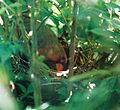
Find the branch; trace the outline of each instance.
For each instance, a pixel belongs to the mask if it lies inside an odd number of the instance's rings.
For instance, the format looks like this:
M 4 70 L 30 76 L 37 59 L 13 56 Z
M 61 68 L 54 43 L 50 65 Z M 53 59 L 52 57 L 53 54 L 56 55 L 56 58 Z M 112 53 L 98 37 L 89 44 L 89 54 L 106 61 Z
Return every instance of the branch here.
M 70 58 L 69 61 L 69 77 L 73 76 L 74 69 L 73 71 L 74 63 L 74 57 L 75 43 L 75 39 L 76 29 L 76 25 L 77 11 L 77 4 L 76 0 L 74 0 L 73 14 L 73 20 L 72 27 L 72 31 L 70 37 L 71 37 L 71 41 L 69 53 Z
M 33 70 L 35 70 L 34 67 L 37 66 L 37 62 L 36 64 L 37 60 L 36 52 L 37 50 L 37 39 L 36 28 L 35 15 L 34 16 L 35 10 L 35 4 L 36 6 L 35 0 L 32 0 L 32 4 L 31 13 L 32 17 L 31 15 L 31 30 L 33 31 L 32 40 L 32 64 L 31 69 L 35 76 L 34 80 L 33 78 L 33 82 L 34 96 L 34 100 L 35 106 L 36 108 L 40 106 L 42 102 L 41 91 L 40 80 L 37 78 L 36 77 L 37 72 L 35 71 Z
M 82 80 L 91 79 L 96 79 L 109 77 L 114 76 L 120 75 L 120 71 L 119 67 L 120 69 L 120 64 L 118 65 L 117 66 L 110 69 L 98 70 L 94 70 L 86 72 L 82 73 L 84 74 L 77 75 L 68 79 L 70 82 L 78 81 Z

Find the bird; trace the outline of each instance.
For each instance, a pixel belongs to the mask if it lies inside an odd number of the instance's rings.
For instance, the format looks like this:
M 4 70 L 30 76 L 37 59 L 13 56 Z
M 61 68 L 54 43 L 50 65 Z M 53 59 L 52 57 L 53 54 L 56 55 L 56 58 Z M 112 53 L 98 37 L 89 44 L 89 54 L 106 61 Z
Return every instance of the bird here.
M 66 69 L 67 65 L 67 56 L 65 51 L 62 45 L 58 40 L 57 36 L 55 34 L 50 28 L 43 24 L 38 30 L 37 33 L 37 54 L 38 56 L 42 55 L 45 56 L 45 64 L 49 65 L 47 66 L 54 69 L 58 71 L 61 71 Z
M 67 68 L 67 58 L 66 51 L 64 49 L 63 45 L 59 42 L 58 37 L 53 31 L 53 30 L 49 28 L 47 24 L 40 22 L 42 21 L 36 20 L 35 22 L 37 38 L 37 52 L 36 52 L 38 56 L 43 56 L 45 57 L 45 61 L 44 62 L 49 68 L 54 69 L 58 71 L 66 70 Z M 25 28 L 28 33 L 31 31 L 30 21 L 30 17 L 26 14 L 24 14 L 23 17 Z M 31 37 L 30 39 L 32 39 Z

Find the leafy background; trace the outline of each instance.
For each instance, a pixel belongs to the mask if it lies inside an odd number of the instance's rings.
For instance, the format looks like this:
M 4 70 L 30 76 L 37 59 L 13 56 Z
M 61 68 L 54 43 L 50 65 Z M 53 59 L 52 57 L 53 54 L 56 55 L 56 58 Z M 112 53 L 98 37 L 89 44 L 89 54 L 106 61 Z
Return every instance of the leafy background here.
M 119 76 L 120 72 L 120 51 L 119 53 L 120 45 L 120 11 L 119 0 L 111 0 L 107 2 L 107 0 L 103 1 L 104 0 L 73 0 L 21 0 L 1 0 L 0 3 L 0 67 L 0 110 L 18 110 L 22 109 L 31 110 L 31 109 L 40 110 L 46 109 L 47 110 L 120 110 L 120 80 Z M 73 54 L 74 60 L 74 65 L 68 67 L 73 70 L 72 66 L 78 67 L 77 68 L 72 75 L 72 76 L 68 74 L 69 78 L 62 78 L 58 80 L 54 79 L 49 76 L 49 72 L 51 72 L 48 66 L 44 64 L 44 56 L 35 56 L 36 43 L 35 45 L 36 36 L 35 32 L 39 31 L 39 29 L 44 25 L 53 31 L 59 40 L 62 44 L 66 52 L 69 60 L 71 56 L 70 51 L 72 50 L 76 52 Z M 34 32 L 31 40 L 28 33 L 32 30 Z M 30 39 L 33 45 L 30 48 Z M 3 90 L 8 94 L 8 95 L 3 94 Z M 36 24 L 36 20 L 42 21 Z M 5 102 L 3 104 L 2 99 L 4 98 Z M 46 101 L 49 106 L 45 105 Z M 67 63 L 71 63 L 70 59 Z M 73 41 L 75 45 L 72 45 Z M 71 44 L 73 47 L 75 48 L 71 48 Z M 69 98 L 69 101 L 65 100 Z M 75 24 L 72 22 L 75 21 Z

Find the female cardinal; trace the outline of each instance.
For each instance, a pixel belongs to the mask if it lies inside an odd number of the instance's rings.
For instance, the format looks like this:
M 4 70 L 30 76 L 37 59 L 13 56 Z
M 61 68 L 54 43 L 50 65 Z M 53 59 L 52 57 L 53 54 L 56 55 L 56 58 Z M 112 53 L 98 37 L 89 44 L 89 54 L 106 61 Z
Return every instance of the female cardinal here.
M 39 29 L 39 31 L 37 31 L 38 41 L 37 39 L 38 49 L 37 54 L 40 55 L 44 55 L 45 57 L 45 62 L 49 67 L 58 70 L 56 71 L 61 71 L 66 69 L 67 59 L 67 57 L 64 49 L 60 43 L 59 43 L 57 38 L 53 31 L 51 29 L 44 25 L 42 25 Z
M 37 55 L 41 55 L 45 56 L 45 62 L 50 68 L 55 69 L 58 71 L 62 71 L 62 70 L 66 69 L 67 62 L 67 58 L 66 53 L 63 47 L 59 42 L 57 37 L 53 31 L 48 27 L 44 24 L 40 24 L 41 23 L 36 21 L 36 26 L 38 26 L 39 28 L 35 31 L 37 31 Z M 24 21 L 27 32 L 31 31 L 30 30 L 30 18 L 24 17 Z M 40 25 L 40 27 L 39 26 L 37 25 Z

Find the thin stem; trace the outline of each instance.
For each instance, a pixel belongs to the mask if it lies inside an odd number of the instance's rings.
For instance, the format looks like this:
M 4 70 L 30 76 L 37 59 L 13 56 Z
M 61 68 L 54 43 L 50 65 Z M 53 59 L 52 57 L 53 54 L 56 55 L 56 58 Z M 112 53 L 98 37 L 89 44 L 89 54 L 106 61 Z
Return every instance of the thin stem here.
M 6 13 L 4 13 L 3 20 L 4 18 L 5 31 L 4 36 L 4 40 L 8 40 L 9 32 L 9 19 L 6 15 Z
M 15 13 L 15 11 L 8 5 L 3 1 L 0 1 L 2 4 L 3 2 L 3 5 L 13 13 Z
M 36 65 L 37 58 L 36 60 L 37 56 L 36 58 L 37 43 L 37 39 L 36 28 L 35 15 L 34 16 L 35 10 L 35 0 L 32 0 L 32 4 L 31 13 L 32 17 L 31 15 L 31 30 L 33 31 L 32 40 L 32 67 L 31 67 L 33 71 L 35 76 L 36 76 L 37 73 L 34 71 L 34 68 Z M 41 94 L 41 90 L 40 81 L 35 77 L 33 80 L 34 95 L 34 99 L 35 107 L 37 108 L 41 105 L 42 101 Z
M 28 55 L 31 56 L 31 54 L 28 38 L 27 40 L 27 36 L 26 32 L 27 34 L 24 24 L 22 17 L 22 12 L 21 14 L 22 10 L 22 9 L 20 5 L 18 7 L 18 11 L 17 16 L 18 14 L 17 19 L 18 17 L 18 22 L 20 29 L 23 39 L 24 43 L 27 48 Z M 20 4 L 20 0 L 18 0 L 19 5 Z
M 69 80 L 70 82 L 79 81 L 91 79 L 98 79 L 103 78 L 101 79 L 109 77 L 116 76 L 120 75 L 119 69 L 120 67 L 119 63 L 118 65 L 110 69 L 97 70 L 87 71 L 89 72 L 84 72 L 84 74 L 77 75 L 73 77 L 69 78 Z
M 71 40 L 69 54 L 70 57 L 69 62 L 69 77 L 72 77 L 73 75 L 74 69 L 73 71 L 74 63 L 74 57 L 75 43 L 75 38 L 76 28 L 76 24 L 77 10 L 77 4 L 76 0 L 74 0 L 74 4 L 73 13 L 73 17 L 72 30 L 71 35 L 70 33 Z

